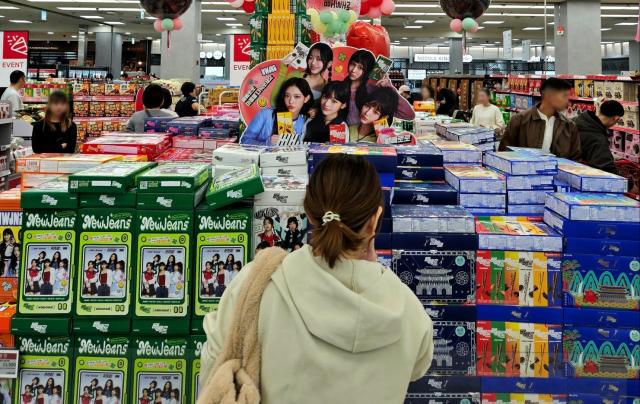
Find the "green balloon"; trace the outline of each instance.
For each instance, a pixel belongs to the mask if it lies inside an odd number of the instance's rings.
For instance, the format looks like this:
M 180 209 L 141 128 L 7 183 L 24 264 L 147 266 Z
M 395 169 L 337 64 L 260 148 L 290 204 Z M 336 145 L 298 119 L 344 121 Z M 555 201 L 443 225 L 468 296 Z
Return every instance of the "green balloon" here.
M 474 19 L 469 17 L 465 18 L 464 18 L 462 22 L 462 26 L 465 31 L 469 31 L 470 30 L 474 27 L 475 23 Z
M 320 19 L 323 23 L 328 25 L 329 24 L 333 21 L 333 17 L 329 11 L 322 11 L 320 14 Z
M 339 20 L 334 20 L 331 24 L 331 30 L 338 34 L 343 33 L 344 33 L 343 27 L 343 23 Z
M 342 22 L 346 23 L 350 21 L 351 17 L 351 13 L 347 10 L 342 9 L 340 10 L 339 11 L 339 17 Z
M 173 20 L 168 18 L 162 20 L 161 26 L 163 30 L 169 31 L 173 30 L 174 26 Z

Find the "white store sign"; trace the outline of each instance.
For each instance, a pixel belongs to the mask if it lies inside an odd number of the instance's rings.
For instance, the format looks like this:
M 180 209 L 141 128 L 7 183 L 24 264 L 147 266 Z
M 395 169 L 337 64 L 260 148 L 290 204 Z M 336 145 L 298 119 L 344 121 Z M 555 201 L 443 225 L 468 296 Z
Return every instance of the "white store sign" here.
M 28 39 L 29 35 L 28 31 L 0 31 L 0 87 L 8 87 L 10 83 L 9 78 L 12 71 L 17 70 L 21 70 L 26 74 L 27 70 L 28 54 Z
M 449 62 L 450 58 L 449 54 L 414 54 L 414 62 Z M 470 54 L 463 54 L 463 63 L 470 63 L 473 59 Z

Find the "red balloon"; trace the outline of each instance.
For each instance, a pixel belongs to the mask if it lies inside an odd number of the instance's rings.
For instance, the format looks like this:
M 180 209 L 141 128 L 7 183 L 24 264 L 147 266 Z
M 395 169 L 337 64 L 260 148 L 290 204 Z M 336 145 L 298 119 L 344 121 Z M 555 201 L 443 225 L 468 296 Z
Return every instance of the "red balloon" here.
M 361 21 L 357 21 L 352 24 L 346 34 L 347 45 L 356 48 L 361 48 L 370 50 L 375 56 L 382 55 L 388 57 L 390 56 L 390 41 L 388 33 L 385 28 L 380 25 L 374 25 Z
M 369 6 L 372 7 L 379 7 L 382 2 L 382 0 L 368 0 Z
M 369 1 L 364 1 L 366 2 L 362 2 L 360 8 L 360 16 L 366 16 L 368 13 L 370 8 L 370 4 Z
M 245 1 L 242 5 L 242 9 L 247 13 L 252 14 L 255 10 L 255 2 L 253 2 Z
M 311 43 L 315 43 L 314 44 L 321 41 L 321 35 L 314 31 L 311 31 L 310 36 L 311 34 Z

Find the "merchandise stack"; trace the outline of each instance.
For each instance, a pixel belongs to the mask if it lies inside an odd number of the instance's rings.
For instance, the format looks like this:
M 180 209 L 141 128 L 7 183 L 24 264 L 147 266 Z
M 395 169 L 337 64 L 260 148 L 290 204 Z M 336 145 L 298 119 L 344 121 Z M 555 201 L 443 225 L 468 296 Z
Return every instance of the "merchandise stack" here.
M 623 193 L 627 192 L 628 186 L 628 179 L 626 178 L 575 162 L 564 159 L 558 159 L 558 171 L 556 179 L 569 185 L 571 193 L 572 192 Z
M 164 134 L 137 134 L 125 132 L 109 132 L 99 137 L 86 142 L 81 145 L 81 151 L 85 154 L 116 154 L 132 156 L 136 156 L 136 158 L 152 161 L 171 146 L 171 136 Z
M 504 176 L 487 168 L 481 166 L 447 165 L 445 168 L 445 176 L 446 182 L 458 192 L 459 198 L 459 204 L 467 209 L 476 216 L 483 215 L 504 215 L 506 204 L 506 184 Z
M 393 204 L 391 208 L 393 224 L 392 244 L 393 250 L 392 267 L 400 279 L 416 294 L 433 321 L 434 333 L 434 345 L 433 360 L 428 375 L 410 385 L 405 403 L 422 402 L 418 399 L 430 398 L 442 400 L 449 399 L 466 399 L 470 402 L 478 402 L 480 393 L 479 382 L 476 377 L 475 304 L 475 273 L 477 241 L 474 226 L 474 217 L 460 206 L 430 206 Z
M 564 236 L 564 251 L 562 266 L 564 317 L 563 344 L 565 351 L 565 368 L 569 398 L 589 402 L 595 400 L 634 401 L 640 393 L 639 379 L 640 373 L 640 285 L 640 203 L 620 194 L 575 192 L 577 193 L 553 193 L 548 195 L 545 206 L 544 221 Z M 588 182 L 592 176 L 589 172 L 582 180 Z M 611 181 L 611 186 L 616 188 L 616 181 Z
M 506 152 L 487 152 L 484 157 L 484 165 L 504 176 L 506 180 L 507 198 L 507 213 L 510 215 L 541 216 L 544 210 L 544 204 L 546 192 L 551 192 L 555 190 L 554 178 L 557 173 L 557 160 L 555 156 L 548 154 L 531 152 L 519 150 Z
M 416 117 L 413 123 L 413 132 L 416 138 L 422 140 L 436 140 L 440 138 L 436 134 L 436 125 L 439 124 L 452 122 L 453 118 L 443 115 L 435 115 L 429 112 L 424 112 L 416 111 Z
M 445 139 L 453 141 L 457 141 L 473 145 L 483 152 L 489 151 L 493 151 L 497 148 L 497 143 L 495 139 L 495 131 L 490 128 L 485 128 L 480 126 L 476 126 L 466 122 L 452 122 L 448 123 L 442 123 L 436 124 L 436 133 Z

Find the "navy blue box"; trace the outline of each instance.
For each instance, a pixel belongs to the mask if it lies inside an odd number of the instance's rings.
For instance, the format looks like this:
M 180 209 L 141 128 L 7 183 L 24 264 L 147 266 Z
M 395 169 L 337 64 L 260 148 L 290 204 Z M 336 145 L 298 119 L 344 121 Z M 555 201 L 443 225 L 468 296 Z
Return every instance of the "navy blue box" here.
M 392 248 L 392 238 L 390 233 L 378 233 L 375 238 L 375 248 L 379 250 L 391 250 Z
M 419 147 L 411 146 L 400 146 L 396 147 L 397 157 L 397 165 L 400 166 L 425 167 L 443 167 L 443 156 L 440 150 L 431 146 L 423 145 Z
M 398 180 L 408 180 L 431 181 L 445 181 L 445 176 L 443 167 L 421 167 L 401 166 L 397 166 L 395 173 L 395 178 Z
M 456 190 L 447 184 L 442 184 L 422 183 L 420 184 L 402 184 L 394 189 L 392 204 L 415 204 L 448 205 L 458 205 L 458 195 Z
M 426 312 L 433 321 L 475 321 L 477 317 L 476 306 L 474 305 L 423 305 Z
M 440 302 L 453 303 L 460 303 L 473 302 L 475 298 L 475 251 L 444 251 L 438 252 L 394 250 L 393 259 L 393 270 L 406 285 L 411 289 L 424 304 Z
M 640 396 L 640 380 L 631 380 L 607 378 L 578 378 L 567 381 L 567 393 L 572 394 L 595 394 L 621 396 Z
M 461 233 L 475 233 L 475 222 L 473 216 L 464 208 L 460 206 L 440 205 L 394 205 L 392 208 L 392 214 L 395 228 L 399 231 L 408 232 Z
M 378 176 L 380 181 L 381 187 L 394 187 L 395 185 L 395 176 L 393 172 L 378 172 Z
M 392 212 L 391 206 L 391 202 L 393 191 L 393 187 L 382 187 L 383 196 L 384 202 L 384 208 L 383 217 L 387 218 L 391 218 L 391 210 Z
M 504 321 L 530 323 L 562 324 L 563 318 L 563 309 L 559 307 L 527 307 L 519 306 L 485 305 L 477 305 L 477 321 Z
M 640 253 L 640 241 L 628 240 L 607 240 L 587 238 L 582 238 L 566 237 L 564 241 L 564 249 L 565 253 L 584 254 L 596 254 L 608 256 L 630 256 Z
M 472 393 L 440 393 L 422 394 L 416 397 L 408 395 L 404 400 L 404 404 L 480 404 L 480 394 L 476 392 Z
M 621 396 L 617 394 L 610 396 L 604 396 L 597 394 L 588 394 L 579 393 L 575 394 L 569 394 L 567 397 L 567 403 L 592 404 L 637 404 L 640 397 L 625 396 Z
M 511 377 L 483 377 L 481 379 L 481 391 L 489 393 L 521 393 L 544 394 L 562 394 L 566 392 L 566 380 L 561 378 L 533 378 Z
M 590 308 L 576 308 L 564 307 L 564 322 L 565 326 L 581 327 L 584 326 L 608 327 L 615 328 L 631 328 L 640 329 L 640 313 L 637 311 Z
M 384 233 L 392 233 L 393 231 L 393 220 L 388 217 L 384 217 L 380 219 L 380 227 L 379 232 Z
M 411 233 L 399 232 L 392 233 L 392 249 L 399 249 L 435 251 L 458 250 L 478 250 L 477 234 L 473 233 L 419 233 L 415 232 Z
M 332 154 L 339 154 L 360 155 L 372 163 L 378 172 L 390 173 L 394 173 L 397 165 L 397 154 L 395 148 L 389 146 L 385 146 L 373 144 L 353 144 L 349 145 L 327 144 L 312 144 L 309 149 L 309 158 L 311 165 L 315 166 L 325 158 Z
M 434 393 L 456 393 L 479 392 L 481 391 L 481 385 L 480 378 L 475 376 L 462 376 L 452 375 L 444 377 L 438 376 L 426 375 L 420 379 L 409 384 L 408 390 L 407 394 Z
M 575 221 L 565 219 L 549 209 L 545 209 L 544 216 L 544 222 L 566 237 L 577 237 L 607 239 L 630 240 L 640 240 L 640 223 L 619 222 Z
M 433 328 L 434 332 L 433 336 L 434 346 L 433 359 L 428 374 L 435 375 L 475 375 L 476 351 L 475 322 L 460 322 L 438 321 L 433 323 Z

